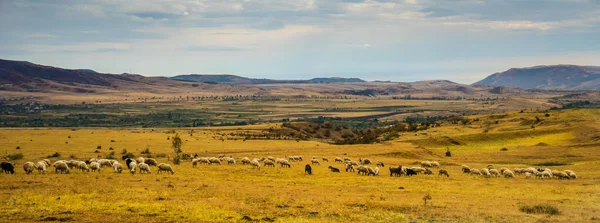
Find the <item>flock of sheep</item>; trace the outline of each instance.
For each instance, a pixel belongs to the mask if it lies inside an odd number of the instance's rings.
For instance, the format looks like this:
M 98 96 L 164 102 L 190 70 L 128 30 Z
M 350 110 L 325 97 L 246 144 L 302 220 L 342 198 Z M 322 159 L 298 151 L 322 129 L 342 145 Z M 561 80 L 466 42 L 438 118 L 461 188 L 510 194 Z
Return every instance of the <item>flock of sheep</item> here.
M 125 158 L 125 166 L 115 159 L 99 159 L 93 158 L 85 161 L 73 160 L 58 160 L 51 164 L 51 160 L 45 159 L 35 162 L 26 162 L 23 166 L 25 173 L 29 174 L 37 170 L 38 173 L 44 174 L 50 166 L 54 167 L 56 173 L 69 173 L 74 169 L 84 172 L 100 172 L 103 167 L 108 167 L 115 173 L 121 173 L 125 168 L 129 173 L 133 174 L 139 171 L 140 174 L 148 174 L 152 173 L 151 166 L 156 166 L 158 169 L 158 173 L 169 173 L 174 174 L 175 172 L 169 164 L 163 163 L 157 164 L 156 159 L 140 157 L 136 160 L 129 158 Z M 505 168 L 497 169 L 491 165 L 481 169 L 471 168 L 466 165 L 462 165 L 462 172 L 466 174 L 485 177 L 496 177 L 515 178 L 515 175 L 525 175 L 525 179 L 534 176 L 543 179 L 577 179 L 575 172 L 568 170 L 563 171 L 530 167 L 526 168 L 515 168 L 512 170 Z M 334 162 L 343 164 L 344 168 L 346 172 L 358 172 L 358 175 L 373 176 L 378 176 L 380 172 L 379 167 L 385 167 L 384 163 L 380 161 L 373 162 L 367 158 L 354 161 L 347 157 L 343 158 L 335 157 Z M 429 168 L 438 168 L 438 175 L 449 177 L 449 172 L 444 169 L 440 169 L 440 163 L 435 161 L 421 161 L 419 166 L 408 167 L 400 165 L 396 167 L 389 167 L 390 176 L 409 176 L 421 174 L 432 175 L 433 171 Z M 290 168 L 292 162 L 299 162 L 303 161 L 302 156 L 290 156 L 282 158 L 276 158 L 270 156 L 259 158 L 252 158 L 244 157 L 239 160 L 242 165 L 248 165 L 253 168 L 260 169 L 262 164 L 263 167 L 273 167 L 277 166 Z M 220 165 L 223 163 L 230 165 L 236 165 L 236 160 L 232 156 L 228 157 L 222 154 L 218 157 L 198 157 L 197 155 L 191 160 L 192 167 L 196 167 L 200 164 L 213 165 Z M 312 168 L 310 164 L 315 165 L 321 165 L 321 162 L 329 162 L 328 157 L 323 157 L 319 160 L 314 155 L 308 164 L 305 165 L 305 174 L 312 174 Z M 0 165 L 4 173 L 10 173 L 14 174 L 14 167 L 12 163 L 3 161 Z M 328 168 L 331 172 L 339 173 L 341 169 L 330 166 Z M 375 163 L 375 169 L 367 165 Z
M 511 170 L 507 168 L 502 168 L 498 170 L 491 165 L 488 165 L 487 168 L 478 169 L 474 168 L 470 168 L 466 165 L 462 165 L 462 172 L 466 174 L 477 175 L 475 176 L 491 177 L 493 176 L 498 177 L 503 176 L 507 178 L 515 178 L 515 174 L 518 175 L 525 175 L 525 178 L 530 178 L 534 176 L 541 179 L 550 179 L 554 178 L 559 179 L 577 179 L 577 176 L 574 171 L 570 170 L 558 171 L 560 170 L 552 170 L 548 168 L 537 168 L 532 167 L 524 168 L 515 168 Z

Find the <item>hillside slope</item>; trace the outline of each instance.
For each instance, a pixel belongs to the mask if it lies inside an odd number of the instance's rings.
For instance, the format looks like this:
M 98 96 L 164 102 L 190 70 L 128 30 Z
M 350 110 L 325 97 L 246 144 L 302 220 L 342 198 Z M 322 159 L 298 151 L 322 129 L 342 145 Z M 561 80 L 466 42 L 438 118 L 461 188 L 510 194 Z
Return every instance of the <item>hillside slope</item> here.
M 592 90 L 600 90 L 600 67 L 596 66 L 557 65 L 539 66 L 524 68 L 513 68 L 504 72 L 492 74 L 484 79 L 473 84 L 474 85 L 504 86 L 509 87 L 515 87 L 533 89 L 569 89 Z

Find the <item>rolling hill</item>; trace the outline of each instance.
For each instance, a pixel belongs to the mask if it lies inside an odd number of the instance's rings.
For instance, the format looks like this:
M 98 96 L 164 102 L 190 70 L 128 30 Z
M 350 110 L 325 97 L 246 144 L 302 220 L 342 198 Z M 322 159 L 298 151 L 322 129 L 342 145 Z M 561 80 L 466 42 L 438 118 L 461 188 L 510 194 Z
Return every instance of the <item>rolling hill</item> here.
M 363 80 L 356 78 L 343 78 L 339 77 L 323 78 L 315 78 L 307 80 L 283 80 L 263 79 L 259 79 L 243 77 L 234 75 L 224 74 L 190 74 L 188 75 L 180 75 L 172 77 L 170 79 L 179 80 L 196 82 L 211 83 L 222 84 L 241 85 L 264 84 L 290 84 L 323 83 L 354 83 L 367 82 Z
M 539 66 L 524 68 L 513 68 L 504 72 L 492 74 L 484 79 L 473 84 L 474 85 L 480 85 L 512 87 L 516 87 L 528 89 L 568 89 L 591 90 L 600 90 L 600 67 L 596 66 L 559 65 L 552 65 L 550 66 Z

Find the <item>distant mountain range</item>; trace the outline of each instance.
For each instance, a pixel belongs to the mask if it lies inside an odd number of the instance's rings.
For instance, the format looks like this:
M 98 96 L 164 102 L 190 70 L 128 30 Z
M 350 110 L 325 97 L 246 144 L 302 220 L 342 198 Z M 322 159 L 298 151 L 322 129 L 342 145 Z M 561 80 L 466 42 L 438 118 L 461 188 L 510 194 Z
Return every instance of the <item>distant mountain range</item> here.
M 594 66 L 560 65 L 551 65 L 549 66 L 539 66 L 524 68 L 513 68 L 503 72 L 493 74 L 484 79 L 473 84 L 474 85 L 502 86 L 509 87 L 517 87 L 527 89 L 568 89 L 591 90 L 600 90 L 600 66 Z
M 246 85 L 259 84 L 286 84 L 290 83 L 294 84 L 313 83 L 350 83 L 367 82 L 363 80 L 356 78 L 342 78 L 338 77 L 324 78 L 315 78 L 307 80 L 284 80 L 264 79 L 260 79 L 248 78 L 234 75 L 224 74 L 223 75 L 217 74 L 191 74 L 187 75 L 179 75 L 170 78 L 176 80 L 188 81 L 197 82 L 217 84 Z

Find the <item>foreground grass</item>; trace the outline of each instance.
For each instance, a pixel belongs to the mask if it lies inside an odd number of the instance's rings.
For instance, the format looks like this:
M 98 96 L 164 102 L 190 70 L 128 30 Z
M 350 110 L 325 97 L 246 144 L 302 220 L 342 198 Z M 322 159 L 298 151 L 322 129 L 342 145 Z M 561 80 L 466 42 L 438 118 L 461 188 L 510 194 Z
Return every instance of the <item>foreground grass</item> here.
M 187 130 L 177 130 L 183 135 L 185 152 L 202 156 L 231 155 L 236 158 L 249 157 L 303 155 L 305 162 L 292 163 L 292 168 L 262 168 L 258 170 L 243 165 L 199 166 L 193 169 L 189 161 L 175 167 L 176 175 L 158 175 L 154 167 L 152 175 L 113 174 L 107 167 L 100 173 L 83 173 L 76 171 L 67 175 L 54 174 L 52 167 L 47 175 L 24 174 L 21 167 L 24 162 L 38 160 L 59 151 L 64 160 L 71 155 L 81 159 L 107 155 L 114 151 L 117 158 L 123 148 L 137 155 L 148 146 L 153 154 L 172 154 L 167 137 L 173 134 L 169 129 L 0 129 L 0 153 L 23 153 L 25 159 L 16 161 L 17 175 L 0 174 L 0 199 L 3 203 L 0 219 L 4 221 L 31 222 L 43 220 L 85 222 L 234 222 L 248 219 L 283 222 L 400 222 L 419 221 L 506 222 L 587 222 L 600 218 L 600 175 L 599 146 L 587 136 L 597 130 L 580 131 L 576 125 L 582 123 L 595 124 L 594 110 L 584 110 L 585 116 L 578 121 L 567 118 L 581 115 L 580 111 L 571 111 L 572 115 L 552 113 L 550 117 L 564 115 L 571 127 L 558 120 L 554 124 L 532 130 L 518 130 L 518 122 L 499 122 L 503 125 L 484 134 L 478 126 L 443 125 L 422 133 L 404 135 L 394 142 L 369 145 L 338 146 L 311 141 L 255 140 L 219 140 L 217 135 L 233 131 L 252 131 L 272 126 L 254 126 L 241 129 L 233 128 L 197 129 L 193 136 L 186 135 Z M 350 173 L 332 173 L 327 170 L 328 165 L 342 168 L 341 164 L 313 165 L 314 176 L 304 175 L 303 167 L 312 155 L 317 156 L 358 158 L 363 157 L 380 160 L 389 165 L 409 165 L 418 160 L 437 160 L 451 173 L 449 178 L 439 176 L 389 177 L 387 167 L 382 168 L 382 175 L 375 177 L 365 177 Z M 529 179 L 519 176 L 515 179 L 473 177 L 460 173 L 460 163 L 481 169 L 488 164 L 508 168 L 530 166 L 532 162 L 549 162 L 558 160 L 567 166 L 549 166 L 553 169 L 570 169 L 578 173 L 579 180 L 547 180 Z M 462 143 L 453 147 L 453 157 L 444 157 L 443 153 L 447 146 L 435 137 L 450 136 Z M 536 205 L 555 208 L 556 212 L 521 211 L 537 210 Z M 429 193 L 432 198 L 424 207 L 422 197 Z M 530 117 L 525 114 L 514 113 L 505 118 Z M 549 146 L 535 146 L 541 140 Z M 508 147 L 508 151 L 500 151 L 499 146 Z M 158 158 L 159 162 L 168 162 L 166 158 Z M 538 131 L 533 135 L 525 131 Z

